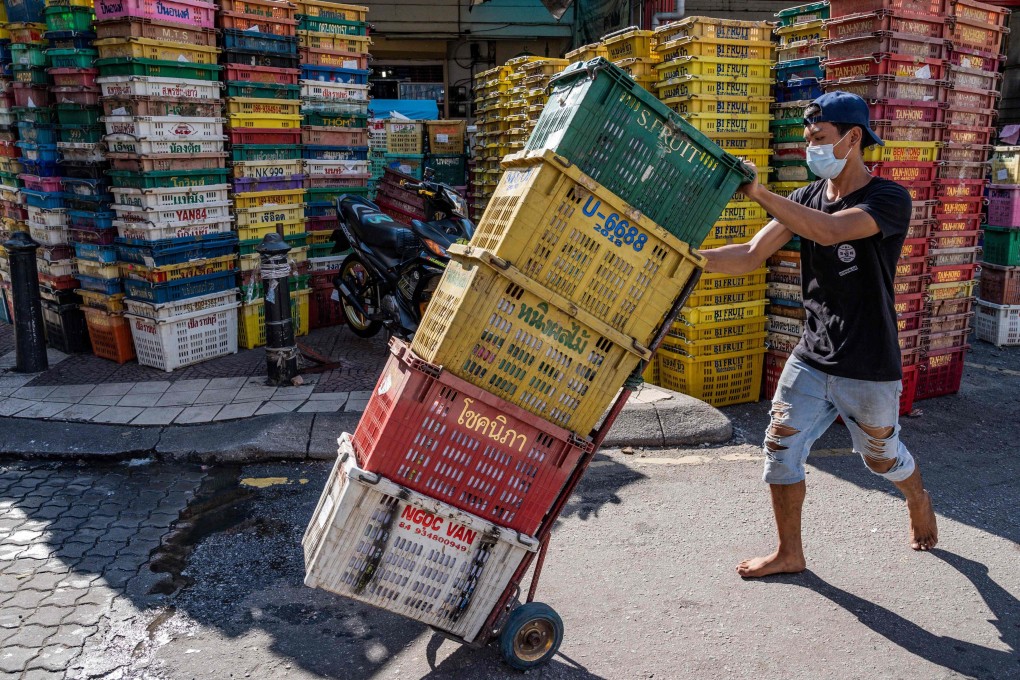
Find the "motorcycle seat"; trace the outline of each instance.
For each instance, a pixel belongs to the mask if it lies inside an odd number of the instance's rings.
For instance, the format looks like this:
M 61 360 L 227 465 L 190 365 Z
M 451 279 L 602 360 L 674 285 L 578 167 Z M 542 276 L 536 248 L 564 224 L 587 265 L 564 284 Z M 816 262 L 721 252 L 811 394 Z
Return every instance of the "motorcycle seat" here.
M 347 222 L 359 235 L 366 245 L 384 252 L 387 255 L 399 255 L 417 243 L 417 237 L 407 225 L 397 221 L 368 202 L 359 203 L 345 203 L 340 207 L 346 214 Z

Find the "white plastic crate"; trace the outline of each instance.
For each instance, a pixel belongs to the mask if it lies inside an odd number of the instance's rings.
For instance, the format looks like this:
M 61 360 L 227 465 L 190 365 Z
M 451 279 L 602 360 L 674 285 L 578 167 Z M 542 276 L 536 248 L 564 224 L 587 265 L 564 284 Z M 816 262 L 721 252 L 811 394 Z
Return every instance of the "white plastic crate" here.
M 975 310 L 974 323 L 975 334 L 978 339 L 991 343 L 997 346 L 1009 346 L 1020 345 L 1020 305 L 999 305 L 978 299 Z
M 79 268 L 79 273 L 85 276 L 99 279 L 110 280 L 120 278 L 121 271 L 117 262 L 111 263 L 95 262 L 79 258 L 77 261 Z
M 165 320 L 129 313 L 124 314 L 128 320 L 137 357 L 139 364 L 149 366 L 169 372 L 179 368 L 237 352 L 237 314 L 238 302 L 230 302 L 222 306 L 181 315 Z
M 28 221 L 46 227 L 64 227 L 67 223 L 67 217 L 64 209 L 54 209 L 48 210 L 30 206 L 26 206 Z
M 311 271 L 339 271 L 346 256 L 342 255 L 340 256 L 332 256 L 309 258 L 310 268 Z
M 232 222 L 228 220 L 214 220 L 209 220 L 190 222 L 160 223 L 137 223 L 114 220 L 113 225 L 118 229 L 118 234 L 121 238 L 151 241 L 174 238 L 192 237 L 218 233 L 226 233 L 232 231 Z
M 95 79 L 105 97 L 138 97 L 203 99 L 216 100 L 221 98 L 222 83 L 212 81 L 144 76 L 108 76 Z
M 75 163 L 99 163 L 105 161 L 105 152 L 104 148 L 101 144 L 97 143 L 74 144 L 70 143 L 58 142 L 57 147 L 63 161 Z
M 29 221 L 28 224 L 30 236 L 42 245 L 49 246 L 68 244 L 68 232 L 66 227 L 60 226 L 52 227 Z
M 110 189 L 114 197 L 114 202 L 123 206 L 147 209 L 166 209 L 178 207 L 187 207 L 221 203 L 229 200 L 229 184 L 219 184 L 194 187 L 142 189 L 113 187 Z
M 37 263 L 38 273 L 54 277 L 73 276 L 77 276 L 79 272 L 76 259 L 49 261 L 37 258 Z
M 803 301 L 801 285 L 779 283 L 775 282 L 767 282 L 766 297 L 771 300 L 783 300 L 802 304 Z
M 376 150 L 385 151 L 386 147 L 386 119 L 370 119 L 368 123 L 369 137 L 369 146 L 371 150 Z
M 288 178 L 301 173 L 302 163 L 298 158 L 291 160 L 251 161 L 233 163 L 233 171 L 234 177 L 241 178 L 268 179 L 281 178 Z
M 474 640 L 526 554 L 538 550 L 537 540 L 500 527 L 358 468 L 348 434 L 343 432 L 339 440 L 339 456 L 303 538 L 306 571 L 305 584 L 342 595 L 430 625 L 469 641 Z
M 129 134 L 111 134 L 104 137 L 109 153 L 148 155 L 222 153 L 225 149 L 226 136 L 220 136 L 214 139 L 157 139 L 142 137 L 135 137 Z
M 195 205 L 184 205 L 177 207 L 150 209 L 118 204 L 109 206 L 118 213 L 119 221 L 127 223 L 149 223 L 156 224 L 214 220 L 219 221 L 229 220 L 231 202 L 228 200 L 220 202 Z
M 127 298 L 123 299 L 128 313 L 147 318 L 159 320 L 168 320 L 191 314 L 194 314 L 221 307 L 237 301 L 238 292 L 236 288 L 232 290 L 165 303 L 148 303 Z
M 308 80 L 300 80 L 301 90 L 301 99 L 328 101 L 344 101 L 348 100 L 367 101 L 369 85 L 362 85 L 324 82 Z
M 346 160 L 332 161 L 304 160 L 304 170 L 305 174 L 311 176 L 344 177 L 369 174 L 369 161 L 344 161 Z
M 148 116 L 144 117 L 132 116 L 106 116 L 99 119 L 105 124 L 108 135 L 130 135 L 134 137 L 149 140 L 197 140 L 220 141 L 225 140 L 224 127 L 225 119 L 196 117 L 184 119 L 171 116 Z

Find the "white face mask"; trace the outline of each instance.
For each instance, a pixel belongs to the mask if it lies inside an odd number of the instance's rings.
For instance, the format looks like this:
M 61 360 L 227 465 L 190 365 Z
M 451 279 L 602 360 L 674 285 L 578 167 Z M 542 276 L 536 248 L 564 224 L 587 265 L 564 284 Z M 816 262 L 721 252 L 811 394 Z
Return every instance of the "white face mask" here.
M 843 159 L 837 159 L 834 154 L 834 144 L 824 144 L 826 145 L 808 146 L 806 150 L 807 164 L 812 173 L 823 179 L 834 179 L 839 176 L 846 164 L 852 148 L 847 153 Z M 841 142 L 851 132 L 847 132 L 837 143 Z

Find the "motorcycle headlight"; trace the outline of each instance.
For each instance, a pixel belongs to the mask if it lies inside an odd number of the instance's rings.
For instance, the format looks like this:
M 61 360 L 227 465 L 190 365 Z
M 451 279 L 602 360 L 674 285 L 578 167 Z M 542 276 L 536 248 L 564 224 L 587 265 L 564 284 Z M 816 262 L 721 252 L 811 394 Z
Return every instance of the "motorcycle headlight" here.
M 455 208 L 458 214 L 463 217 L 467 217 L 468 213 L 468 208 L 466 200 L 461 195 L 454 191 L 450 190 L 445 190 L 447 194 L 448 199 Z

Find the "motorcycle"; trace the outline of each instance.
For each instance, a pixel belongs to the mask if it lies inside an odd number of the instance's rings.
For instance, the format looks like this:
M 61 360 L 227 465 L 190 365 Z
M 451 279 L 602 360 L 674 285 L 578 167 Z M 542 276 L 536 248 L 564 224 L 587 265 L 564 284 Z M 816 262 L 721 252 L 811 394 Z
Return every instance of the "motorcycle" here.
M 344 259 L 334 283 L 333 299 L 339 302 L 348 327 L 358 337 L 372 337 L 385 327 L 390 334 L 409 340 L 416 330 L 449 260 L 447 248 L 456 242 L 469 240 L 474 232 L 474 226 L 467 217 L 467 201 L 449 186 L 432 181 L 433 174 L 427 170 L 422 182 L 401 181 L 401 186 L 425 198 L 426 211 L 433 219 L 427 222 L 413 219 L 409 226 L 385 214 L 375 203 L 359 196 L 345 195 L 337 198 L 339 233 L 334 233 L 334 252 L 350 248 L 354 251 Z

